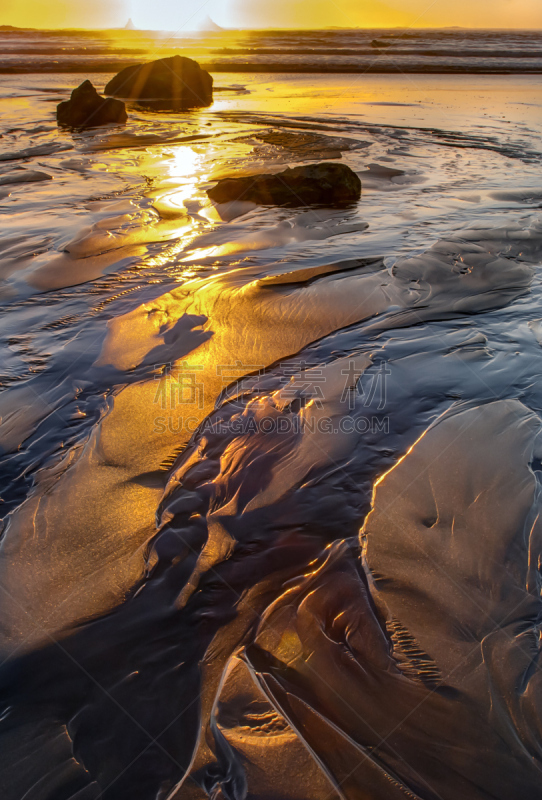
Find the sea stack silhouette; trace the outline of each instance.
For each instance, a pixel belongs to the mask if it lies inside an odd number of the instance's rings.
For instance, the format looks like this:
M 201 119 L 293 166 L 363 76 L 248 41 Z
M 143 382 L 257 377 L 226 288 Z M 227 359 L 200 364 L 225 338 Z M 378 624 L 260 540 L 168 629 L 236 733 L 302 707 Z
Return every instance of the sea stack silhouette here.
M 218 25 L 213 21 L 208 14 L 203 21 L 197 26 L 197 30 L 203 32 L 220 32 L 224 30 L 223 28 Z

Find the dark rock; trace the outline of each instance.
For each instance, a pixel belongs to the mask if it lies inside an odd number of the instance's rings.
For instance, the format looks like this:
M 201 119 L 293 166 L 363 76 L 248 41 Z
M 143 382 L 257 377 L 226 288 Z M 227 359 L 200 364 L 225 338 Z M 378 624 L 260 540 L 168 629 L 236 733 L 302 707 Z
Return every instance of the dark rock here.
M 52 176 L 50 174 L 39 171 L 26 170 L 22 170 L 18 172 L 13 172 L 0 176 L 0 186 L 15 184 L 28 183 L 52 180 Z
M 99 126 L 114 123 L 114 124 L 125 123 L 127 119 L 125 104 L 121 101 L 109 98 L 104 98 L 99 95 L 90 81 L 86 81 L 73 91 L 70 100 L 60 103 L 57 108 L 57 120 L 60 125 L 75 128 L 83 128 Z
M 400 177 L 405 175 L 405 171 L 400 169 L 392 168 L 376 163 L 372 163 L 366 166 L 369 167 L 360 174 L 364 176 L 380 179 L 386 179 L 390 180 L 396 177 Z
M 336 163 L 322 163 L 298 167 L 276 174 L 267 174 L 237 178 L 224 179 L 207 192 L 212 201 L 222 203 L 239 200 L 249 201 L 262 205 L 271 205 L 297 207 L 312 205 L 339 206 L 354 203 L 360 199 L 362 186 L 360 179 L 347 165 Z
M 116 75 L 106 86 L 105 94 L 132 100 L 157 109 L 180 110 L 210 106 L 213 98 L 213 80 L 210 74 L 201 68 L 196 61 L 177 55 L 172 57 L 126 68 Z
M 376 39 L 371 42 L 371 47 L 376 48 L 386 48 L 392 46 L 392 43 Z

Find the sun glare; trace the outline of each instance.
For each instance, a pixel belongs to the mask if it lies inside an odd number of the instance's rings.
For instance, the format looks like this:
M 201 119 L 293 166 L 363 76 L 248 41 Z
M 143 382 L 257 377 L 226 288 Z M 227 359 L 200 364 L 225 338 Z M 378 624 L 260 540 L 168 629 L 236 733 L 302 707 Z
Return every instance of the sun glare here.
M 183 0 L 155 0 L 151 5 L 145 0 L 98 0 L 89 5 L 75 0 L 4 0 L 0 8 L 0 24 L 42 28 L 84 27 L 91 28 L 124 27 L 129 17 L 138 29 L 172 31 L 178 32 L 213 29 L 214 25 L 224 28 L 280 29 L 401 27 L 409 26 L 422 28 L 456 26 L 483 28 L 498 27 L 534 29 L 542 27 L 542 6 L 539 0 L 458 0 L 453 4 L 438 0 L 432 4 L 424 0 L 337 0 L 331 4 L 326 0 L 269 0 L 265 3 L 257 3 L 252 0 L 210 0 L 201 7 Z

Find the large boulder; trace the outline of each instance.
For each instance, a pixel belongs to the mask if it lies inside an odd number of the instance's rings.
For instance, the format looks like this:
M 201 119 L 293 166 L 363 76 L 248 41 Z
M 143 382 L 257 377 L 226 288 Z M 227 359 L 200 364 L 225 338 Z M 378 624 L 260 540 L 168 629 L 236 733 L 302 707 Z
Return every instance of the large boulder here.
M 60 103 L 57 108 L 57 120 L 60 125 L 75 128 L 84 128 L 112 124 L 126 123 L 127 119 L 125 104 L 121 101 L 109 98 L 104 98 L 100 96 L 90 81 L 87 80 L 72 92 L 70 100 Z
M 348 166 L 338 163 L 320 163 L 288 169 L 278 174 L 265 174 L 246 177 L 222 179 L 206 193 L 216 204 L 239 200 L 249 201 L 262 205 L 271 205 L 297 207 L 313 205 L 342 206 L 356 202 L 360 199 L 362 187 L 361 180 Z
M 157 109 L 172 110 L 186 110 L 211 105 L 213 97 L 213 78 L 192 59 L 175 55 L 176 56 L 125 68 L 108 83 L 105 89 L 105 94 L 138 102 Z

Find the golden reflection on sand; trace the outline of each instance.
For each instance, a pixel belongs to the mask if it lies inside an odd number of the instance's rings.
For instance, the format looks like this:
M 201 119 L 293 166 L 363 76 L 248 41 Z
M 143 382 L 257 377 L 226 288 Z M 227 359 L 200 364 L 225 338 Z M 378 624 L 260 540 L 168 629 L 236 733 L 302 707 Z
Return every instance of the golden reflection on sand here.
M 160 367 L 151 380 L 145 379 L 112 394 L 108 411 L 80 452 L 73 452 L 69 471 L 64 464 L 54 481 L 46 472 L 32 497 L 16 512 L 5 540 L 12 557 L 1 564 L 8 585 L 16 574 L 17 587 L 11 587 L 41 624 L 62 627 L 77 619 L 77 608 L 89 615 L 106 612 L 116 596 L 119 603 L 143 572 L 143 548 L 128 562 L 116 555 L 122 541 L 137 539 L 142 547 L 154 528 L 154 515 L 171 458 L 186 443 L 229 382 L 249 373 L 254 373 L 334 331 L 360 321 L 379 317 L 392 306 L 399 325 L 410 319 L 419 322 L 424 316 L 497 305 L 521 294 L 532 278 L 530 265 L 501 258 L 501 248 L 521 241 L 523 250 L 538 247 L 538 229 L 535 225 L 528 233 L 518 226 L 516 233 L 491 231 L 484 250 L 480 229 L 473 232 L 477 245 L 470 244 L 468 231 L 462 231 L 461 241 L 440 241 L 425 254 L 398 262 L 391 273 L 379 262 L 347 264 L 341 273 L 334 265 L 326 276 L 320 266 L 304 270 L 302 283 L 261 281 L 270 270 L 239 268 L 186 282 L 182 286 L 109 321 L 107 336 L 97 366 L 111 366 L 122 372 Z M 164 364 L 174 371 L 193 375 L 194 393 L 186 402 L 163 400 Z M 14 605 L 9 614 L 10 636 L 14 645 L 29 633 L 24 611 Z M 92 541 L 93 559 L 74 562 L 71 546 L 72 540 Z M 43 548 L 42 559 L 28 559 L 33 546 L 29 530 L 39 531 Z M 475 266 L 469 273 L 455 268 L 458 250 L 474 260 Z M 70 487 L 71 515 L 64 514 L 65 480 Z M 51 535 L 63 554 L 55 554 L 47 543 Z M 48 596 L 50 603 L 35 603 L 32 597 Z M 100 563 L 100 581 L 93 575 L 94 563 Z M 77 588 L 77 605 L 66 602 Z M 82 521 L 75 532 L 73 518 Z

